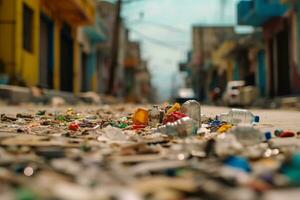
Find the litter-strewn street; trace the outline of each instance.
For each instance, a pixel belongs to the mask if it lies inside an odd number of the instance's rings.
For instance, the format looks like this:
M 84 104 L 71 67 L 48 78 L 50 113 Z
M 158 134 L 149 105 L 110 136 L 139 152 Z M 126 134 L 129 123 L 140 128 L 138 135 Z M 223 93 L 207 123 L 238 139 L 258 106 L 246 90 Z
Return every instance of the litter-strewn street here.
M 198 129 L 197 133 L 190 135 L 174 135 L 158 133 L 156 129 L 157 125 L 152 126 L 133 123 L 133 114 L 137 108 L 151 108 L 151 105 L 141 106 L 126 105 L 76 106 L 72 108 L 65 107 L 57 108 L 30 106 L 1 107 L 0 142 L 0 199 L 123 199 L 229 199 L 252 199 L 273 200 L 289 194 L 289 199 L 297 199 L 300 190 L 293 187 L 299 185 L 299 161 L 300 154 L 296 153 L 300 143 L 296 132 L 300 130 L 300 126 L 297 120 L 300 116 L 300 112 L 281 110 L 250 110 L 260 117 L 259 127 L 262 138 L 259 142 L 247 146 L 234 130 L 229 123 L 222 123 L 208 118 L 214 118 L 217 114 L 228 112 L 228 108 L 202 106 L 202 128 Z M 285 134 L 293 132 L 295 135 L 278 135 L 275 130 L 283 129 Z M 175 112 L 177 117 L 180 112 L 173 110 L 174 106 L 166 111 L 170 115 Z M 271 131 L 271 138 L 266 137 L 267 131 Z M 169 116 L 165 113 L 164 120 Z
M 108 0 L 0 0 L 0 200 L 283 200 L 300 200 L 300 1 L 294 0 Z

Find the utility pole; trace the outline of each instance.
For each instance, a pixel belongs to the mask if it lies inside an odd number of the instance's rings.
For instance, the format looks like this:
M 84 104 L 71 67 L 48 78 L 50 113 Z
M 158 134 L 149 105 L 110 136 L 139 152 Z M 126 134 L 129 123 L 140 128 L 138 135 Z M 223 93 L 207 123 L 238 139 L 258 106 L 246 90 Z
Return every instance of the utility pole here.
M 115 19 L 114 21 L 113 34 L 111 46 L 111 58 L 109 72 L 109 81 L 107 90 L 107 94 L 113 95 L 113 91 L 115 78 L 115 72 L 118 65 L 118 57 L 119 45 L 119 41 L 121 18 L 121 8 L 122 4 L 121 0 L 117 0 L 116 7 Z

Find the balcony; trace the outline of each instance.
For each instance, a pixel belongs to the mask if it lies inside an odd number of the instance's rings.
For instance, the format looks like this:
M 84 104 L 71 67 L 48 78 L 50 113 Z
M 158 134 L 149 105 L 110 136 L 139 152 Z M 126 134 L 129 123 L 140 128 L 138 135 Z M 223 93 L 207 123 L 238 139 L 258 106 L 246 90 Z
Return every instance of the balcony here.
M 94 0 L 57 0 L 45 1 L 43 2 L 56 11 L 64 20 L 73 25 L 88 25 L 93 24 L 95 16 L 95 5 L 93 1 Z
M 238 3 L 237 9 L 238 19 L 238 24 L 240 25 L 261 26 L 272 18 L 275 17 L 279 17 L 283 15 L 287 10 L 288 6 L 280 3 L 280 0 L 253 0 L 251 1 L 243 0 Z
M 106 30 L 103 24 L 102 19 L 98 16 L 100 15 L 96 14 L 95 21 L 94 25 L 92 26 L 88 26 L 84 27 L 84 33 L 88 36 L 89 40 L 93 43 L 97 43 L 102 42 L 106 40 L 107 40 Z

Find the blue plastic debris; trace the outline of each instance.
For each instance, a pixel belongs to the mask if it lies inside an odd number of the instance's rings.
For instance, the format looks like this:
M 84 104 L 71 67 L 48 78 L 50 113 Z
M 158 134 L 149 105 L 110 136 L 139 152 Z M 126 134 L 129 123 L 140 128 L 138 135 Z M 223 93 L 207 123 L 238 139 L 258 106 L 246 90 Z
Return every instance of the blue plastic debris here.
M 216 127 L 220 126 L 221 122 L 222 121 L 216 120 L 212 120 L 214 121 L 210 122 L 210 126 Z
M 288 178 L 291 184 L 299 186 L 300 184 L 300 152 L 298 152 L 294 154 L 293 155 L 289 161 L 283 164 L 280 171 Z
M 230 167 L 238 169 L 246 172 L 250 172 L 251 170 L 248 160 L 243 157 L 237 156 L 231 156 L 224 160 L 225 165 L 229 166 Z
M 272 137 L 272 136 L 271 132 L 266 132 L 265 135 L 265 140 L 267 141 L 271 139 Z

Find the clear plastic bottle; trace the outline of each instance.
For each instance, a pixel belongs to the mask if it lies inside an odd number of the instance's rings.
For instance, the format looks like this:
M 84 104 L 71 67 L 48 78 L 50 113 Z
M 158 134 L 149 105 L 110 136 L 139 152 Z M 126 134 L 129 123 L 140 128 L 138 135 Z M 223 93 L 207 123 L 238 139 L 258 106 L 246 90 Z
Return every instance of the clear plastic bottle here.
M 157 132 L 158 132 L 172 136 L 181 137 L 185 137 L 189 136 L 194 135 L 197 133 L 198 125 L 197 127 L 197 122 L 192 119 L 189 117 L 184 117 L 172 123 L 168 123 L 164 125 L 157 128 Z
M 262 132 L 255 128 L 251 125 L 247 124 L 242 124 L 244 125 L 239 125 L 232 130 L 231 133 L 231 134 L 235 135 L 236 138 L 241 144 L 246 145 L 252 145 L 260 143 L 264 141 L 264 137 Z
M 201 127 L 201 107 L 200 103 L 195 100 L 187 100 L 181 107 L 181 112 L 187 115 L 198 123 L 198 128 Z
M 240 124 L 255 124 L 259 122 L 259 116 L 256 116 L 254 115 L 249 111 L 245 109 L 232 109 L 227 113 L 223 113 L 219 115 L 217 115 L 217 120 L 227 122 L 235 125 Z
M 160 123 L 161 113 L 161 112 L 158 106 L 156 105 L 155 104 L 152 108 L 152 109 L 149 110 L 149 125 L 152 126 L 156 126 Z

